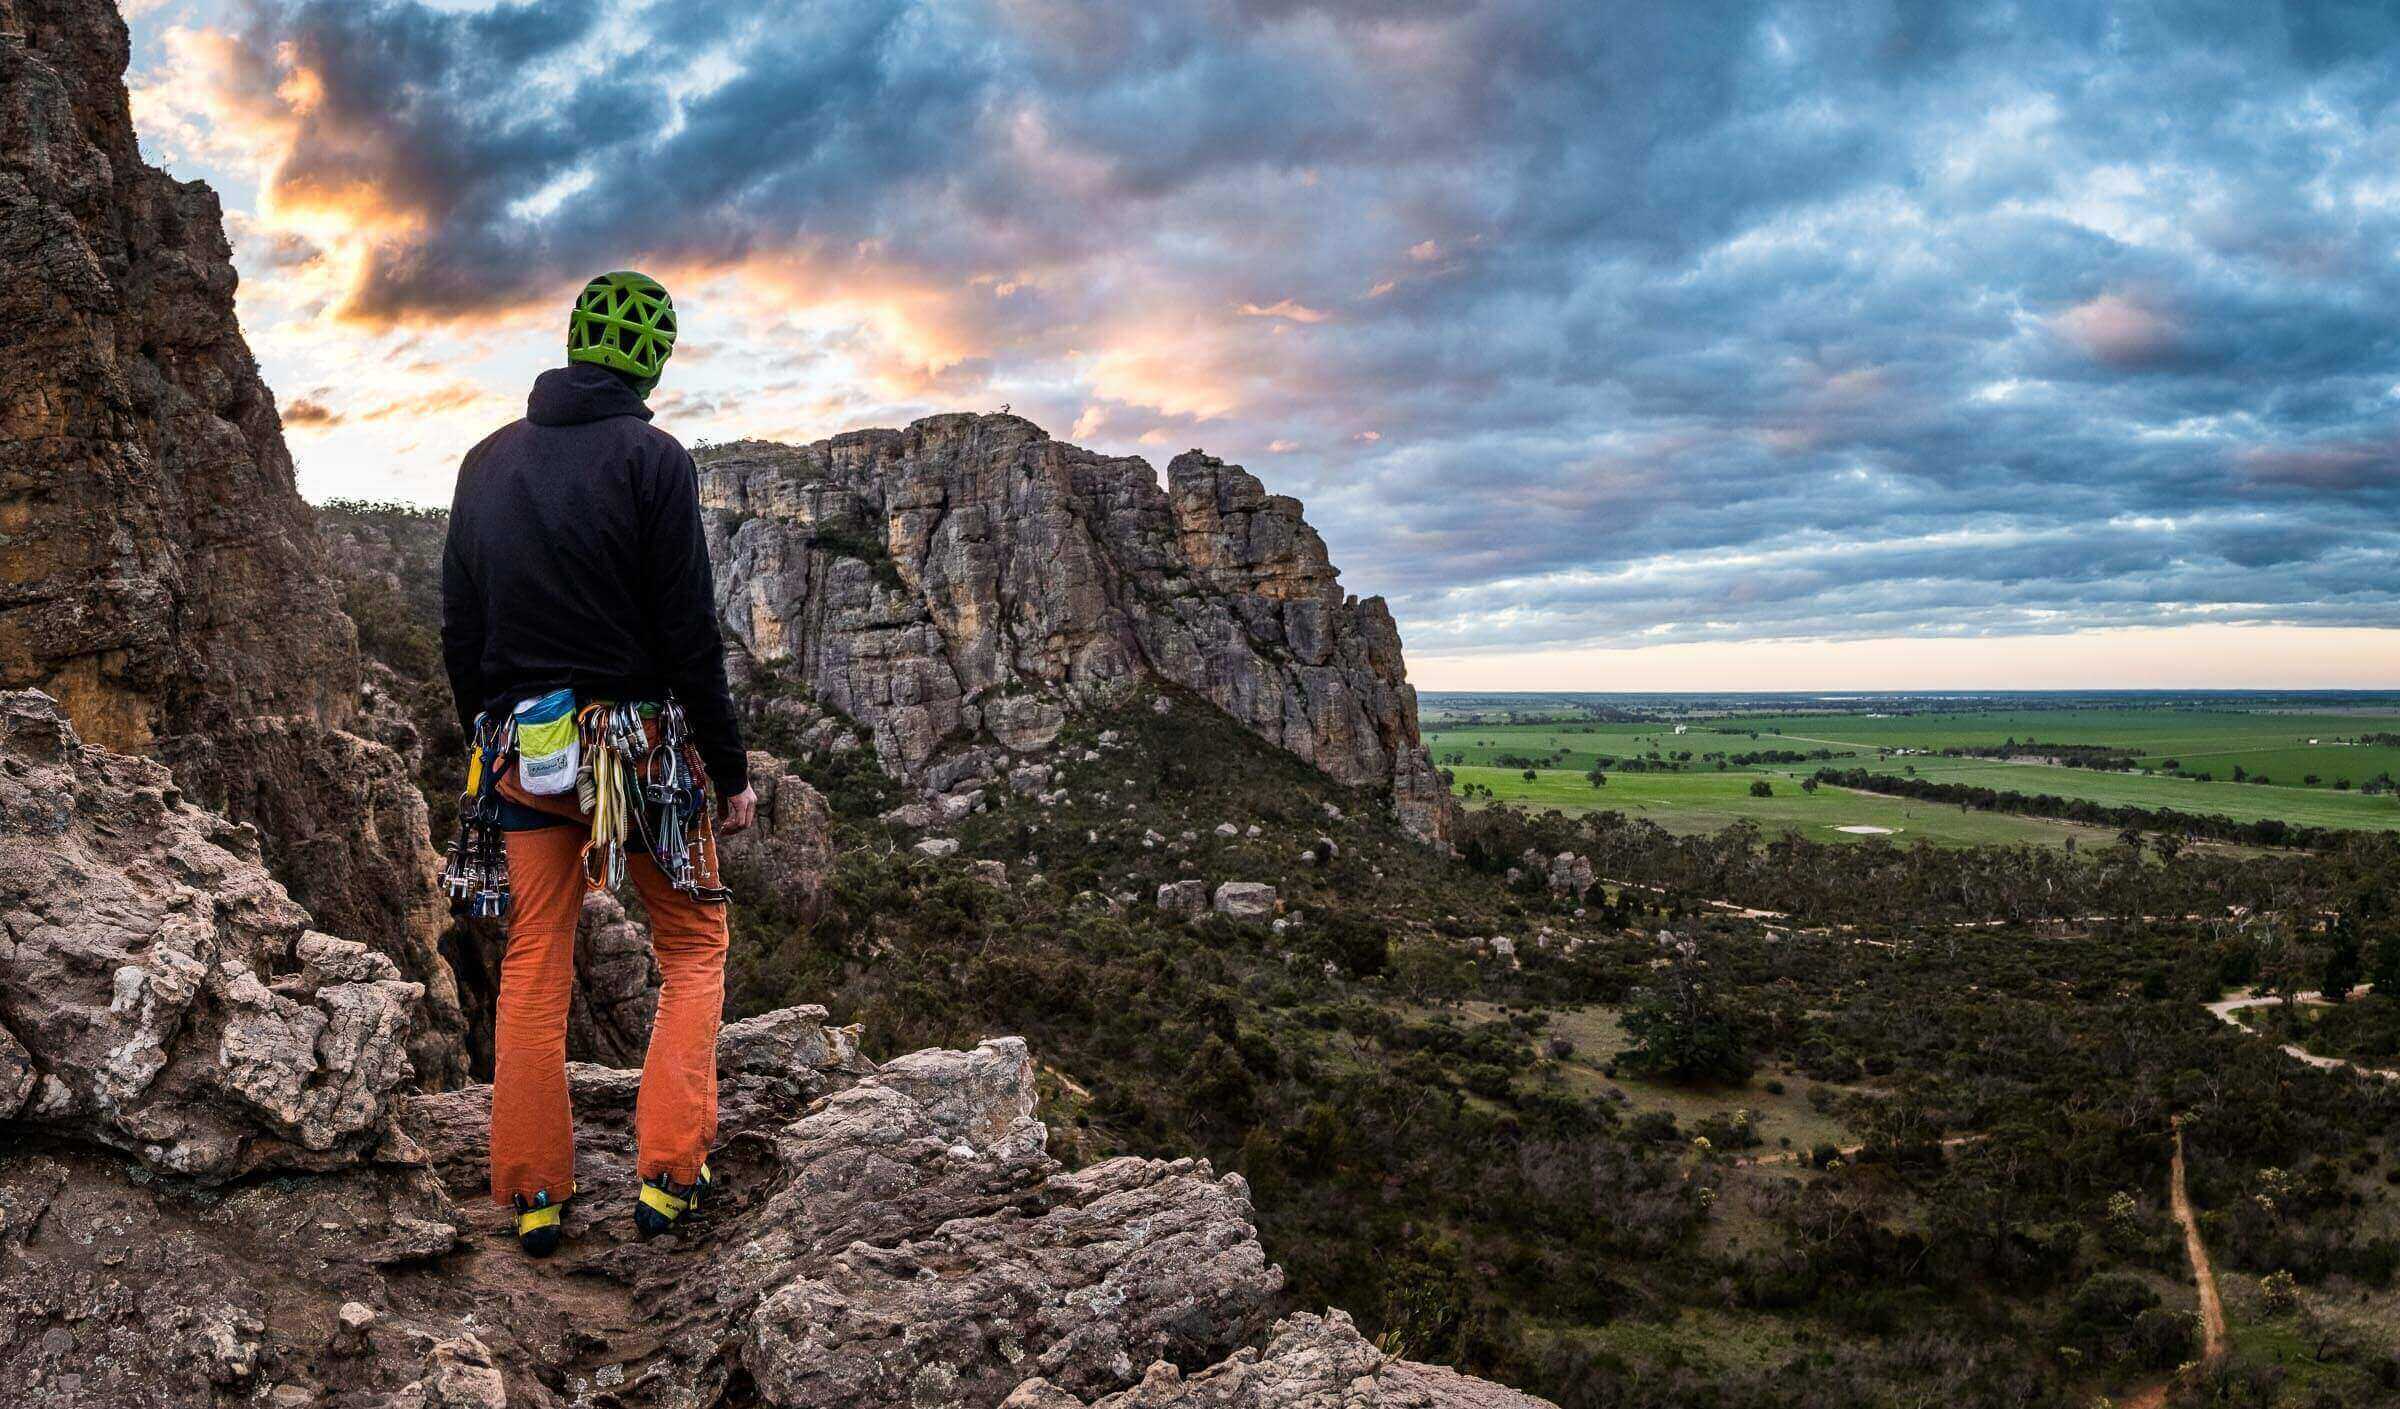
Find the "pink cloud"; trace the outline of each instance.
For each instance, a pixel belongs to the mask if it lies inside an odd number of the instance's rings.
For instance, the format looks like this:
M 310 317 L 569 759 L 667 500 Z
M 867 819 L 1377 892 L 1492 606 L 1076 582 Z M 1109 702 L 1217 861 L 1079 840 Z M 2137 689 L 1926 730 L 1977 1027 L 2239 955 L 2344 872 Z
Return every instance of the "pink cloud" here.
M 2237 453 L 2233 459 L 2244 477 L 2254 484 L 2281 485 L 2324 490 L 2346 490 L 2400 481 L 2400 443 L 2351 441 L 2310 445 L 2250 447 Z
M 1243 303 L 1238 310 L 1243 316 L 1283 318 L 1297 322 L 1311 324 L 1323 321 L 1329 316 L 1326 312 L 1307 307 L 1288 297 L 1270 305 L 1262 306 L 1255 303 Z
M 2155 364 L 2171 354 L 2180 342 L 2181 328 L 2172 318 L 2121 294 L 2102 295 L 2064 311 L 2050 322 L 2054 330 L 2095 360 L 2114 366 L 2137 367 Z

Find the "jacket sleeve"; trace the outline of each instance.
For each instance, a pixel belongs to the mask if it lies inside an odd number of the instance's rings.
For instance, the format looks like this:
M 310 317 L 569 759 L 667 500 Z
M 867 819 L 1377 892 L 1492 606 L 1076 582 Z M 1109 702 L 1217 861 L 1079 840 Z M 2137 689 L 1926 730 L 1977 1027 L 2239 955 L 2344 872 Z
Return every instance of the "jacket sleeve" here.
M 646 535 L 647 571 L 656 618 L 657 647 L 662 675 L 687 714 L 701 758 L 720 797 L 738 794 L 749 786 L 747 760 L 725 670 L 725 655 L 715 608 L 713 576 L 698 503 L 695 466 L 688 453 L 677 447 L 661 458 Z
M 480 590 L 464 562 L 458 546 L 458 513 L 454 504 L 450 529 L 445 541 L 441 577 L 442 620 L 441 627 L 443 657 L 462 731 L 472 741 L 475 717 L 482 710 L 487 693 L 481 665 L 485 641 L 485 614 Z

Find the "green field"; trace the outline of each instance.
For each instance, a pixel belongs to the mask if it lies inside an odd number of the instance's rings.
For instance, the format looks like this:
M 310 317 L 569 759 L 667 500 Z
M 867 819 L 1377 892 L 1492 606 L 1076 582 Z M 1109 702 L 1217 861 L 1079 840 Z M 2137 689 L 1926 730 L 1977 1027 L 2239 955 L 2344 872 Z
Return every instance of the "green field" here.
M 1594 789 L 1581 771 L 1538 771 L 1534 781 L 1525 782 L 1519 770 L 1463 767 L 1451 769 L 1460 784 L 1489 785 L 1499 800 L 1570 812 L 1615 811 L 1649 820 L 1676 834 L 1711 833 L 1740 820 L 1754 821 L 1772 836 L 1788 828 L 1814 841 L 1863 841 L 1876 834 L 1898 844 L 1927 839 L 1941 845 L 2019 844 L 2061 845 L 2072 835 L 2093 846 L 2114 840 L 2113 832 L 2076 824 L 1980 812 L 1828 787 L 1808 795 L 1790 773 L 1766 773 L 1775 796 L 1761 799 L 1748 794 L 1761 773 L 1613 774 L 1605 787 Z M 1885 834 L 1842 832 L 1845 825 L 1888 828 Z
M 1997 746 L 2007 740 L 2099 744 L 2121 747 L 2145 767 L 2156 769 L 2173 759 L 2189 772 L 2209 772 L 2228 780 L 2235 765 L 2291 786 L 2313 773 L 2329 791 L 2336 778 L 2349 777 L 2356 785 L 2385 772 L 2400 778 L 2400 747 L 2351 745 L 2333 742 L 2369 733 L 2400 733 L 2400 716 L 2281 714 L 2165 708 L 2144 710 L 2124 709 L 1999 711 L 1883 717 L 1786 715 L 1712 721 L 1691 729 L 1737 727 L 1780 731 L 1787 737 L 1813 739 L 1839 745 L 1937 750 L 1955 746 Z
M 1896 840 L 1922 838 L 1945 844 L 2108 839 L 2097 829 L 1827 789 L 1810 798 L 1795 783 L 1821 767 L 1913 772 L 1934 781 L 2251 821 L 2273 818 L 2310 827 L 2400 830 L 2400 794 L 2367 794 L 2356 787 L 2380 776 L 2400 777 L 2400 747 L 2337 742 L 2369 733 L 2400 733 L 2400 715 L 2273 713 L 2178 707 L 1971 711 L 1913 714 L 1783 714 L 1695 719 L 1682 724 L 1555 721 L 1442 726 L 1424 735 L 1433 757 L 1465 786 L 1489 787 L 1495 799 L 1574 811 L 1614 810 L 1649 818 L 1677 832 L 1711 831 L 1745 817 L 1766 828 L 1840 840 L 1842 825 L 1892 827 Z M 1999 746 L 2012 739 L 2021 743 L 2101 745 L 2123 750 L 2150 774 L 1938 756 L 1942 748 Z M 1799 762 L 1732 762 L 1741 755 L 1769 751 L 1832 754 Z M 1584 775 L 1603 758 L 1612 758 L 1606 788 L 1593 789 Z M 1681 765 L 1680 771 L 1627 771 L 1627 759 Z M 1771 799 L 1749 797 L 1750 782 L 1763 773 L 1776 789 Z M 2236 766 L 2271 783 L 2230 781 Z M 2170 761 L 2186 773 L 2212 773 L 2210 781 L 2167 773 Z
M 1875 772 L 1898 772 L 1910 766 L 1926 780 L 2010 791 L 2094 800 L 2101 803 L 2225 816 L 2242 822 L 2274 817 L 2298 825 L 2377 830 L 2400 830 L 2400 797 L 2335 791 L 2331 789 L 2199 781 L 2168 776 L 2115 773 L 1988 760 L 1896 757 L 1859 764 Z

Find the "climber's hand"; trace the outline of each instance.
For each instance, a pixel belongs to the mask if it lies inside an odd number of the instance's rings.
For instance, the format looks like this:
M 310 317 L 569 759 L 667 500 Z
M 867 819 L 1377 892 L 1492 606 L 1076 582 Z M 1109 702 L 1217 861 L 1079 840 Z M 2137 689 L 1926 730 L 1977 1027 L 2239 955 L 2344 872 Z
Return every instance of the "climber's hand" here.
M 741 793 L 722 798 L 718 810 L 718 830 L 726 835 L 747 830 L 754 822 L 757 799 L 754 788 L 746 787 Z

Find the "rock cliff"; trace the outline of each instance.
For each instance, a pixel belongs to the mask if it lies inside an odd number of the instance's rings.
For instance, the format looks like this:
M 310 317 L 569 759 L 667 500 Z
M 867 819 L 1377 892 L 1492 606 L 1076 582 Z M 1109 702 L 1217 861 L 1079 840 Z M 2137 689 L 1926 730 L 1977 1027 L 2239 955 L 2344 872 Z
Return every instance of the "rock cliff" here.
M 160 757 L 194 796 L 260 828 L 264 859 L 326 923 L 385 952 L 428 996 L 414 1054 L 424 1079 L 453 1080 L 466 1069 L 455 998 L 436 946 L 442 925 L 421 798 L 391 751 L 353 735 L 362 687 L 359 654 L 295 485 L 277 414 L 234 318 L 235 277 L 216 196 L 202 183 L 178 183 L 140 160 L 122 79 L 129 41 L 114 7 L 96 0 L 0 0 L 0 238 L 9 276 L 0 282 L 0 377 L 11 390 L 0 406 L 0 524 L 8 550 L 0 581 L 0 686 L 48 691 L 92 742 Z
M 953 414 L 795 447 L 747 440 L 702 451 L 702 501 L 717 511 L 712 536 L 725 624 L 753 662 L 869 728 L 885 768 L 938 790 L 1006 772 L 1009 758 L 1047 746 L 1079 698 L 1131 679 L 1163 680 L 1209 700 L 1255 732 L 1346 783 L 1387 789 L 1404 824 L 1427 841 L 1449 841 L 1452 803 L 1421 742 L 1397 631 L 1382 599 L 1345 597 L 1323 543 L 1292 498 L 1269 494 L 1253 475 L 1194 450 L 1173 459 L 1163 490 L 1150 464 L 1066 446 L 1021 417 Z
M 789 1009 L 727 1026 L 719 1043 L 722 1199 L 684 1236 L 631 1240 L 631 1127 L 638 1073 L 575 1064 L 579 1186 L 563 1251 L 546 1264 L 523 1259 L 485 1192 L 489 1087 L 407 1092 L 405 1030 L 423 995 L 378 952 L 316 932 L 263 868 L 250 830 L 190 806 L 158 763 L 82 745 L 52 700 L 28 691 L 0 697 L 0 1006 L 0 1109 L 12 1145 L 0 1168 L 0 1392 L 26 1404 L 495 1409 L 501 1406 L 887 1406 L 914 1409 L 1321 1405 L 1346 1409 L 1536 1409 L 1539 1400 L 1377 1352 L 1341 1314 L 1277 1316 L 1282 1277 L 1258 1244 L 1246 1184 L 1199 1161 L 1125 1157 L 1069 1171 L 1048 1154 L 1030 1054 L 1016 1037 L 874 1063 L 817 1008 Z M 808 798 L 782 797 L 785 826 L 803 825 Z

